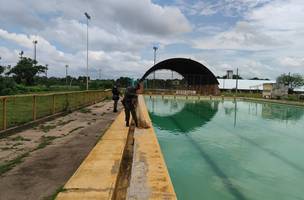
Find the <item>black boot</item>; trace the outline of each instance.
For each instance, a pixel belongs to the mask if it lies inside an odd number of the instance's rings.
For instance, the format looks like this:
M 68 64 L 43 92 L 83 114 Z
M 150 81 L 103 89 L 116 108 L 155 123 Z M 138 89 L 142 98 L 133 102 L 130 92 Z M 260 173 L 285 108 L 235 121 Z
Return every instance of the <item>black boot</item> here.
M 126 127 L 129 127 L 129 122 L 126 122 Z

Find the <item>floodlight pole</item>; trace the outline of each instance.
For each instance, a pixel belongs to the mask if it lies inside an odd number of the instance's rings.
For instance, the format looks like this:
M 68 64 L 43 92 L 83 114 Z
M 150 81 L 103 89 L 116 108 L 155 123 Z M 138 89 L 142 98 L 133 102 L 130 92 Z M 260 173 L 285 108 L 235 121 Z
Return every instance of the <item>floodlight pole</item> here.
M 86 11 L 84 14 L 87 20 L 87 57 L 86 66 L 87 64 L 86 68 L 87 66 L 86 71 L 86 90 L 90 89 L 89 88 L 89 82 L 88 84 L 89 80 L 89 72 L 88 67 L 89 59 L 88 61 L 89 57 L 88 59 L 89 55 L 88 51 L 89 47 L 89 34 L 88 29 L 89 25 L 89 21 L 91 18 L 91 17 Z
M 20 59 L 22 60 L 24 52 L 22 51 L 18 54 L 20 55 Z
M 154 46 L 153 45 L 154 55 L 154 67 L 156 63 L 156 52 L 158 49 L 158 47 Z M 155 70 L 153 73 L 153 89 L 155 89 Z
M 65 65 L 66 69 L 66 85 L 68 85 L 68 69 L 69 65 Z
M 237 67 L 236 78 L 236 91 L 235 91 L 237 95 L 238 89 L 238 69 Z
M 34 60 L 35 64 L 34 64 L 36 67 L 36 61 L 37 63 L 36 58 L 36 46 L 38 42 L 39 41 L 35 40 L 33 41 L 34 47 Z
M 48 64 L 46 64 L 46 72 L 45 73 L 47 79 L 48 76 L 47 72 L 48 70 Z

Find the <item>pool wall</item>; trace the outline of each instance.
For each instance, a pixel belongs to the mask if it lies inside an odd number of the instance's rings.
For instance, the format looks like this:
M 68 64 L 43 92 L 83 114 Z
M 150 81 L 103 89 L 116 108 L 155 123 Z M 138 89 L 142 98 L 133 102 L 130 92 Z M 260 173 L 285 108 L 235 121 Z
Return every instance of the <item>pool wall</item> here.
M 136 128 L 134 134 L 134 149 L 132 169 L 131 177 L 130 186 L 128 190 L 128 199 L 166 199 L 170 200 L 177 199 L 164 159 L 159 143 L 150 118 L 148 112 L 144 99 L 141 94 L 138 99 L 138 114 L 142 125 L 150 127 L 148 128 Z

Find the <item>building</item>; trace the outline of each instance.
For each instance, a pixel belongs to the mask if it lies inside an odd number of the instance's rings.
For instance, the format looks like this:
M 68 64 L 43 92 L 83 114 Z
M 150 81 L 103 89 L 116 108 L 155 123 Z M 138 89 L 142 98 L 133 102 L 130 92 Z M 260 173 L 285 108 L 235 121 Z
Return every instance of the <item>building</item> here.
M 288 86 L 282 85 L 284 84 L 272 83 L 264 83 L 263 86 L 263 98 L 273 98 L 277 99 L 282 97 L 286 95 L 288 95 Z
M 207 67 L 200 63 L 196 61 L 191 59 L 181 58 L 172 58 L 160 62 L 153 66 L 144 74 L 140 80 L 142 82 L 152 73 L 158 70 L 169 70 L 174 71 L 184 77 L 185 83 L 184 88 L 179 88 L 182 90 L 192 91 L 196 94 L 211 95 L 219 95 L 220 92 L 218 87 L 219 83 L 215 76 Z

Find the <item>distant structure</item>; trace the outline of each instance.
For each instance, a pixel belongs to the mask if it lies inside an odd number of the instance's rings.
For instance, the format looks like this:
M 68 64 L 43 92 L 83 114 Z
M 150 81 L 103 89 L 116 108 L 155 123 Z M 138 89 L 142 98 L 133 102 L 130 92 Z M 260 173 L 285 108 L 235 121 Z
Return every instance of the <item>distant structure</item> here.
M 263 86 L 263 98 L 278 99 L 279 99 L 284 96 L 288 95 L 288 87 L 282 84 L 274 83 L 264 83 Z
M 233 70 L 227 70 L 227 79 L 233 79 Z
M 215 76 L 207 67 L 200 63 L 191 59 L 181 58 L 171 58 L 158 63 L 149 69 L 143 76 L 139 82 L 142 82 L 151 74 L 158 70 L 168 70 L 175 71 L 183 77 L 186 82 L 186 87 L 181 89 L 187 93 L 191 91 L 191 94 L 215 95 L 217 95 L 220 93 L 219 86 L 218 88 L 219 83 Z M 174 84 L 180 84 L 176 80 Z

